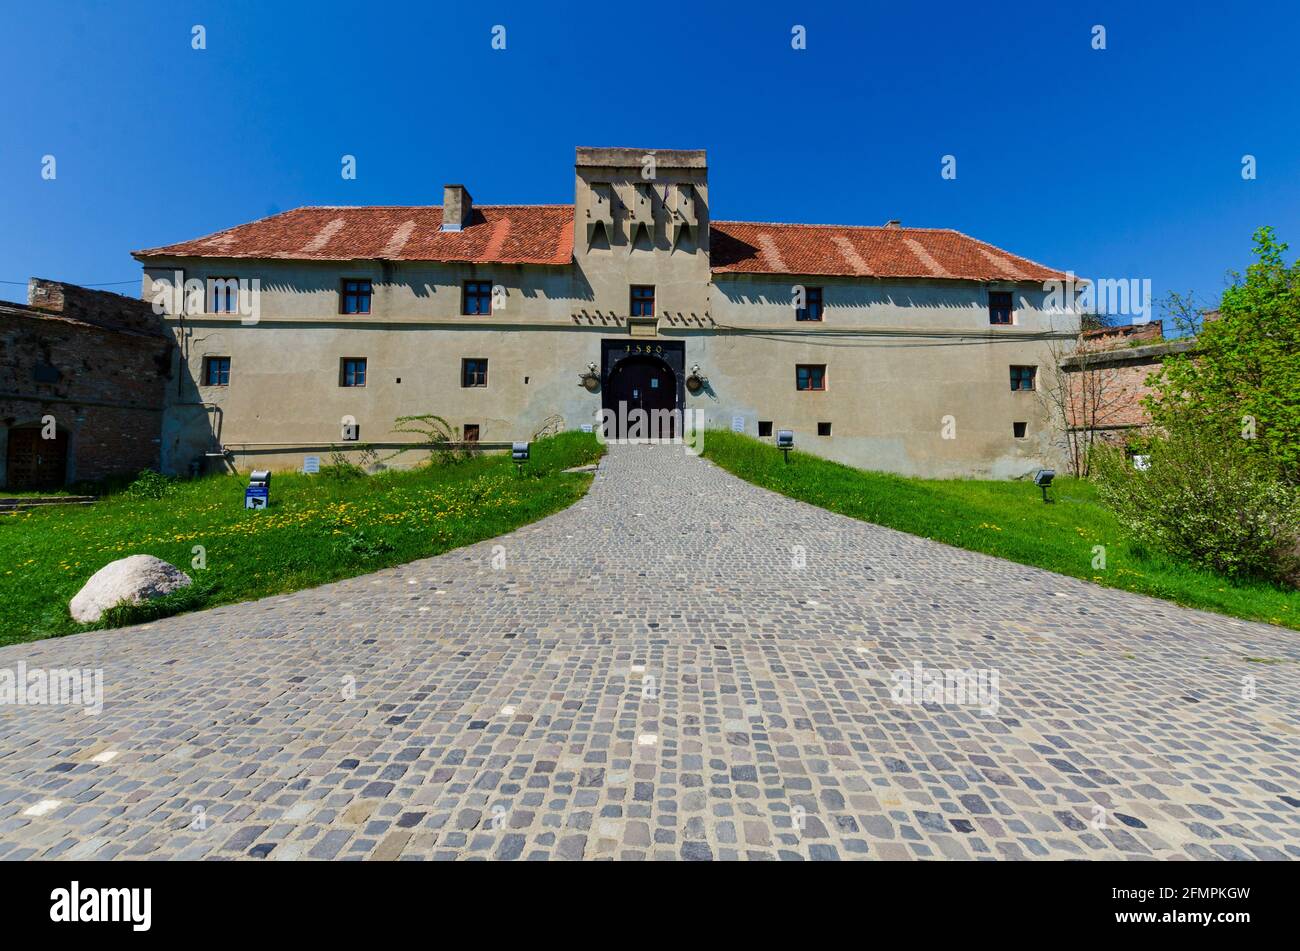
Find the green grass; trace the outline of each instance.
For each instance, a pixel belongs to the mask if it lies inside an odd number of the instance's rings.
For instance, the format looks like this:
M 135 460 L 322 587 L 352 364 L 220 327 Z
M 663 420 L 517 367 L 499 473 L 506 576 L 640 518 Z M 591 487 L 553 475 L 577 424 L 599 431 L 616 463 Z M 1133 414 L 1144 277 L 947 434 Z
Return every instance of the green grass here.
M 1300 592 L 1261 583 L 1237 582 L 1184 565 L 1142 546 L 1126 534 L 1087 481 L 1058 477 L 1050 493 L 1055 503 L 1043 505 L 1040 490 L 1028 482 L 969 480 L 924 480 L 856 469 L 796 451 L 791 453 L 788 466 L 773 445 L 726 431 L 707 431 L 704 442 L 704 455 L 733 474 L 772 491 L 854 518 L 1112 587 L 1146 594 L 1189 606 L 1300 629 Z M 1105 547 L 1105 569 L 1094 569 L 1095 546 Z
M 0 645 L 86 630 L 68 615 L 68 602 L 94 572 L 111 561 L 134 554 L 151 554 L 175 565 L 194 578 L 195 585 L 158 602 L 112 611 L 98 627 L 140 622 L 173 613 L 292 591 L 433 555 L 505 533 L 567 507 L 585 494 L 592 476 L 561 470 L 595 461 L 603 451 L 593 435 L 573 432 L 536 442 L 521 478 L 507 455 L 486 455 L 467 461 L 346 479 L 279 473 L 272 476 L 271 506 L 263 512 L 243 509 L 244 476 L 216 476 L 174 483 L 162 500 L 138 500 L 121 491 L 101 499 L 92 508 L 58 507 L 0 516 Z M 194 545 L 205 548 L 206 568 L 194 569 Z

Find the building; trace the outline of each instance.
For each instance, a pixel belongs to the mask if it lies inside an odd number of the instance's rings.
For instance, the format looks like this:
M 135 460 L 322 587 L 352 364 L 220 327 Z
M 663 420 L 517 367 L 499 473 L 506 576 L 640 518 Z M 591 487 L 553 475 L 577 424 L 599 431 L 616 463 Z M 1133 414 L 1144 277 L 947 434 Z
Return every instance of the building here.
M 1101 441 L 1119 444 L 1151 424 L 1144 401 L 1151 391 L 1148 381 L 1168 355 L 1195 353 L 1196 338 L 1166 339 L 1163 335 L 1163 322 L 1158 321 L 1100 328 L 1082 332 L 1077 350 L 1061 359 L 1060 368 L 1065 382 L 1063 390 L 1067 396 L 1070 431 L 1081 434 L 1085 444 Z
M 177 342 L 177 388 L 170 392 L 164 435 L 164 464 L 173 471 L 222 453 L 231 465 L 289 467 L 342 442 L 385 443 L 397 416 L 435 412 L 471 438 L 490 444 L 528 438 L 549 425 L 590 425 L 602 407 L 695 410 L 717 425 L 762 437 L 793 428 L 801 448 L 860 466 L 915 475 L 1015 477 L 1051 461 L 1054 444 L 1036 391 L 1039 368 L 1050 365 L 1049 342 L 1075 339 L 1078 321 L 1045 313 L 1045 284 L 1067 276 L 952 230 L 712 221 L 705 152 L 579 147 L 573 205 L 476 205 L 464 185 L 445 185 L 442 207 L 302 207 L 197 239 L 135 252 L 144 269 L 144 296 L 163 305 Z
M 33 278 L 28 285 L 28 306 L 0 302 L 0 489 L 11 491 L 46 490 L 159 466 L 164 393 L 172 362 L 172 338 L 148 302 L 67 284 Z

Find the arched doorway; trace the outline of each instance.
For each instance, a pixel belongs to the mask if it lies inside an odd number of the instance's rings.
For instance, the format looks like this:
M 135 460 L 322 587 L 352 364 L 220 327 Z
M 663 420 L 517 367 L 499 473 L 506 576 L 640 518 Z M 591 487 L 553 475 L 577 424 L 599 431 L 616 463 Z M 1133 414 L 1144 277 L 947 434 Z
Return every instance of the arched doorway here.
M 13 427 L 8 433 L 6 457 L 5 487 L 11 491 L 44 491 L 62 488 L 66 482 L 68 450 L 68 432 L 60 428 L 52 439 L 42 438 L 43 425 L 37 423 Z
M 606 438 L 633 438 L 668 439 L 676 437 L 679 432 L 677 405 L 678 383 L 676 373 L 665 360 L 655 356 L 639 355 L 625 358 L 614 366 L 604 386 L 605 406 L 614 411 L 618 431 L 611 433 L 606 426 Z

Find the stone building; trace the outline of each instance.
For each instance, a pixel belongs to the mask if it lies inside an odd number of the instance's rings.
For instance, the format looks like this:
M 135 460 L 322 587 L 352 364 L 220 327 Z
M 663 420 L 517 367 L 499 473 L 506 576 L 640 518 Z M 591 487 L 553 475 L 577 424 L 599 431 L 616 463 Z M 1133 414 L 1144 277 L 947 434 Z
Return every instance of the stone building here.
M 148 302 L 48 280 L 30 280 L 27 306 L 0 302 L 0 489 L 11 491 L 43 490 L 158 467 L 165 386 L 172 362 L 172 338 Z
M 223 454 L 230 465 L 288 467 L 339 444 L 388 442 L 397 416 L 434 412 L 485 445 L 526 439 L 547 426 L 590 426 L 602 408 L 693 410 L 712 424 L 764 438 L 792 428 L 801 448 L 855 465 L 916 475 L 1014 477 L 1052 461 L 1054 444 L 1036 388 L 1052 342 L 1075 339 L 1078 320 L 1045 311 L 1046 285 L 1067 275 L 948 229 L 713 221 L 705 152 L 579 147 L 572 205 L 477 205 L 463 185 L 447 185 L 440 206 L 304 207 L 190 241 L 134 252 L 143 267 L 143 296 L 164 306 L 177 342 L 177 387 L 170 389 L 162 452 L 166 468 L 179 471 L 210 454 Z

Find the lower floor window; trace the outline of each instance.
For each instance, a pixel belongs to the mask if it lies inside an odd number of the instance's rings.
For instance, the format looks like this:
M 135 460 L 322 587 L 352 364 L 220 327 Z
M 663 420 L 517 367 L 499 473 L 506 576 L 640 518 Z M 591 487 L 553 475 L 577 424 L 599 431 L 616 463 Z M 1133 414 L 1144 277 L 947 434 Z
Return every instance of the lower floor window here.
M 800 364 L 796 368 L 796 388 L 801 391 L 822 390 L 826 388 L 826 365 Z
M 487 385 L 488 360 L 480 358 L 464 358 L 462 362 L 462 387 L 482 387 Z
M 366 368 L 367 362 L 365 358 L 342 358 L 340 372 L 340 385 L 345 387 L 364 386 L 366 381 Z
M 831 436 L 831 422 L 826 421 L 817 423 L 817 432 L 819 436 Z
M 1036 366 L 1022 366 L 1012 365 L 1010 369 L 1010 385 L 1012 391 L 1025 390 L 1035 390 Z
M 463 441 L 468 442 L 478 442 L 480 437 L 480 428 L 479 424 L 470 424 L 466 423 L 463 428 Z
M 1016 438 L 1024 438 L 1026 435 L 1027 427 L 1027 423 L 1022 421 L 1017 422 L 1013 422 L 1013 436 Z
M 772 421 L 764 421 L 760 420 L 758 423 L 758 437 L 770 437 L 772 434 Z
M 204 358 L 203 383 L 208 386 L 227 386 L 229 382 L 231 357 L 210 356 Z

